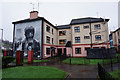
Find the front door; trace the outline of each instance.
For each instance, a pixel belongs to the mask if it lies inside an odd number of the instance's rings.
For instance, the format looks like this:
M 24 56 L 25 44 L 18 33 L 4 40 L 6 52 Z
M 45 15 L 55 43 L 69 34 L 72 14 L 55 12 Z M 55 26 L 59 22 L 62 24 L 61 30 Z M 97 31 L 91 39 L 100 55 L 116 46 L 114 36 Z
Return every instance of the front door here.
M 57 50 L 58 56 L 61 56 L 62 54 L 62 48 L 58 48 Z

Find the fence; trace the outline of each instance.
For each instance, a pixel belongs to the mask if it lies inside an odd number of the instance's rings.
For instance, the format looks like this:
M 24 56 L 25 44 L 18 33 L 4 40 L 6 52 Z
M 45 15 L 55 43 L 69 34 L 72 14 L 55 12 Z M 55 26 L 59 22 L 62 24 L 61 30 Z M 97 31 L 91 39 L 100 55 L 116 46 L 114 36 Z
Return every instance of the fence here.
M 100 80 L 115 80 L 104 68 L 99 64 L 101 63 L 98 63 L 98 74 L 100 78 Z
M 116 56 L 116 49 L 106 49 L 98 48 L 96 49 L 88 49 L 87 52 L 87 58 L 94 58 L 99 59 L 97 58 L 101 59 L 108 58 L 112 58 Z

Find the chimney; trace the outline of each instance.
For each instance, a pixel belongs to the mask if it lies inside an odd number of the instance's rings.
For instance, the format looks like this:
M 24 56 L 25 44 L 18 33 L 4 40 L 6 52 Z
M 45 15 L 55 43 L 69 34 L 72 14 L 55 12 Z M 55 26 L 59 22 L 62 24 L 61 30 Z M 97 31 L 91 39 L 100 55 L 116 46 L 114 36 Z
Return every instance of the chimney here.
M 38 11 L 31 11 L 30 14 L 30 19 L 33 19 L 38 18 Z

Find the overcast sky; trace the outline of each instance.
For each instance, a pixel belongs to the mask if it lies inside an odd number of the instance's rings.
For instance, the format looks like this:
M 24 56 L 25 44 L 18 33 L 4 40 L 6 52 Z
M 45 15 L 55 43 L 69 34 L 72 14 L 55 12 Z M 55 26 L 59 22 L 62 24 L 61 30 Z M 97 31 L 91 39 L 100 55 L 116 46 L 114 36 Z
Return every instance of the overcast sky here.
M 104 17 L 110 19 L 109 24 L 109 31 L 114 30 L 118 28 L 118 0 L 114 0 L 112 1 L 110 0 L 108 3 L 108 0 L 100 2 L 98 2 L 94 0 L 91 0 L 94 2 L 88 2 L 87 0 L 83 1 L 81 1 L 75 0 L 74 2 L 70 0 L 71 1 L 66 1 L 66 2 L 62 0 L 61 3 L 59 0 L 58 2 L 54 1 L 49 2 L 45 0 L 46 1 L 39 1 L 39 16 L 42 17 L 43 17 L 49 21 L 54 25 L 56 24 L 59 25 L 69 24 L 72 19 L 87 17 Z M 34 6 L 35 10 L 38 10 L 38 6 L 36 2 L 35 4 L 35 0 L 34 1 L 30 0 L 24 0 L 24 2 L 21 0 L 21 3 L 19 0 L 19 2 L 14 0 L 10 1 L 9 2 L 5 0 L 0 2 L 0 28 L 3 28 L 4 30 L 4 40 L 8 40 L 12 41 L 13 39 L 13 26 L 12 22 L 29 18 L 29 12 L 33 10 L 33 6 L 30 4 L 31 2 L 36 5 Z M 0 39 L 1 37 L 1 30 L 0 32 Z M 37 3 L 38 0 L 36 0 Z

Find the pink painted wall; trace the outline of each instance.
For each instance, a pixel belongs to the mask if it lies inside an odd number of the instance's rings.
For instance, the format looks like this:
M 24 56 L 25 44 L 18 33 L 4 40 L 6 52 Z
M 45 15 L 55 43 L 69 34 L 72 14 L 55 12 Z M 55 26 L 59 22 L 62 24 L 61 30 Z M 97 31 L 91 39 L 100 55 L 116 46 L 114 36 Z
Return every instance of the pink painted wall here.
M 55 51 L 55 53 L 57 53 L 57 49 L 59 48 L 63 49 L 62 50 L 62 56 L 64 53 L 64 48 L 66 48 L 66 55 L 69 56 L 71 55 L 69 54 L 73 54 L 72 57 L 86 57 L 87 55 L 87 50 L 86 52 L 85 48 L 90 48 L 90 45 L 80 45 L 76 46 L 76 44 L 74 47 L 74 44 L 71 51 L 71 48 L 62 47 L 57 47 L 53 46 L 56 48 Z M 50 46 L 44 45 L 43 48 L 44 46 L 43 54 L 43 58 L 46 58 L 51 57 L 51 51 L 49 55 L 46 54 L 46 48 L 50 48 Z M 103 45 L 93 45 L 93 49 L 95 47 L 99 47 L 99 48 L 103 47 L 107 48 L 107 45 L 105 44 L 101 44 Z M 76 54 L 75 52 L 75 48 L 81 48 L 81 54 Z M 110 46 L 109 45 L 109 47 L 110 47 Z
M 73 46 L 73 57 L 86 57 L 87 55 L 87 50 L 86 52 L 85 48 L 90 48 L 90 45 L 81 45 L 77 46 Z M 99 48 L 103 47 L 107 48 L 107 45 L 103 44 L 104 45 L 93 45 L 93 49 L 95 47 L 99 47 Z M 81 54 L 76 54 L 75 52 L 75 48 L 81 48 Z

